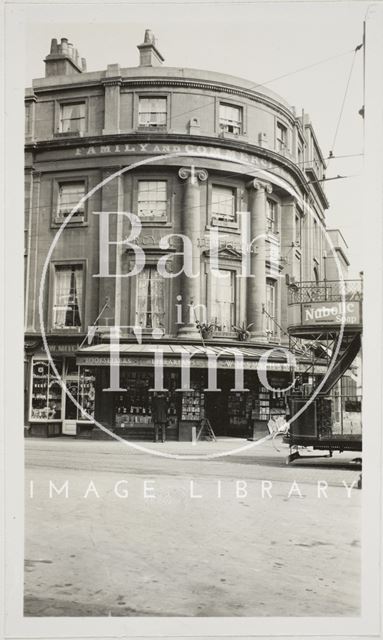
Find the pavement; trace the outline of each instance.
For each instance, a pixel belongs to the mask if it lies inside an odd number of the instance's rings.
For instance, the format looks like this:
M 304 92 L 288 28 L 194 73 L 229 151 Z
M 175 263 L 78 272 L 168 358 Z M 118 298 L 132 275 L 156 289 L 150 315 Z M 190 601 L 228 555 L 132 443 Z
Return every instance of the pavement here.
M 36 439 L 25 439 L 26 475 L 25 611 L 25 616 L 357 616 L 360 611 L 360 577 L 361 491 L 351 485 L 359 480 L 360 468 L 352 462 L 353 453 L 335 454 L 333 458 L 303 458 L 286 467 L 287 450 L 276 452 L 269 439 L 256 444 L 236 439 L 220 439 L 216 442 L 182 443 L 136 443 L 145 450 L 135 449 L 114 441 L 82 441 L 69 438 Z M 151 451 L 158 454 L 162 452 L 179 458 L 152 455 Z M 252 448 L 237 451 L 251 443 Z

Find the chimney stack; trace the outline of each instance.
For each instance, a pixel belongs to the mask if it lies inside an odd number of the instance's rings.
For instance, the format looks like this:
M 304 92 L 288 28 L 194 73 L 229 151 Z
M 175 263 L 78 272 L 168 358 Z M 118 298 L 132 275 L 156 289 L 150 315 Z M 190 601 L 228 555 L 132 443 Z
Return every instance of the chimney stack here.
M 156 46 L 156 41 L 154 35 L 150 29 L 146 29 L 143 43 L 137 46 L 139 50 L 140 55 L 140 59 L 139 66 L 158 66 L 162 65 L 164 61 L 163 57 L 159 51 Z
M 51 42 L 50 53 L 46 56 L 45 61 L 46 77 L 50 76 L 65 75 L 72 75 L 86 71 L 86 62 L 84 58 L 81 58 L 81 65 L 80 62 L 79 53 L 72 43 L 69 43 L 67 38 L 61 38 L 60 44 L 55 37 Z

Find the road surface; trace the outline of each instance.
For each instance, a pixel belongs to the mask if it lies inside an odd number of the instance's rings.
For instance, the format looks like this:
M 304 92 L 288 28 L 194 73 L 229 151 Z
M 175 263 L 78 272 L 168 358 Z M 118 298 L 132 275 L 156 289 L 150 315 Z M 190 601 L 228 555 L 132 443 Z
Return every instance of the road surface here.
M 277 453 L 269 441 L 244 452 L 213 459 L 169 459 L 138 451 L 114 442 L 30 438 L 25 441 L 26 475 L 25 616 L 354 616 L 360 613 L 360 565 L 361 491 L 350 486 L 359 478 L 359 469 L 351 462 L 352 454 L 342 454 L 330 459 L 299 460 L 286 467 L 285 452 Z M 167 443 L 149 444 L 154 450 L 182 454 L 225 453 L 246 441 L 221 440 L 216 443 Z

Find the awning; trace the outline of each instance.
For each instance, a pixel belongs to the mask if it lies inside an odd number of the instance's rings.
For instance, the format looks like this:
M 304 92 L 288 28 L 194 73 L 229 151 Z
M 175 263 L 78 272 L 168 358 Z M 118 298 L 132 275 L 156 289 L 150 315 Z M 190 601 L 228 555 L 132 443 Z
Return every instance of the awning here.
M 183 359 L 188 359 L 190 368 L 207 368 L 210 362 L 214 361 L 218 369 L 234 369 L 236 360 L 243 362 L 243 368 L 247 370 L 256 370 L 263 369 L 272 372 L 291 372 L 290 364 L 280 350 L 268 354 L 267 364 L 259 361 L 269 350 L 278 348 L 268 345 L 264 347 L 254 346 L 230 346 L 210 345 L 205 347 L 193 344 L 149 343 L 142 344 L 132 343 L 120 343 L 118 352 L 114 352 L 109 342 L 101 344 L 82 348 L 77 351 L 76 361 L 79 366 L 110 366 L 111 362 L 118 362 L 121 367 L 153 367 L 155 363 L 155 354 L 161 352 L 163 360 L 163 366 L 167 368 L 179 368 Z M 295 371 L 304 373 L 310 367 L 311 359 L 299 357 Z M 326 373 L 327 366 L 315 366 L 316 373 Z

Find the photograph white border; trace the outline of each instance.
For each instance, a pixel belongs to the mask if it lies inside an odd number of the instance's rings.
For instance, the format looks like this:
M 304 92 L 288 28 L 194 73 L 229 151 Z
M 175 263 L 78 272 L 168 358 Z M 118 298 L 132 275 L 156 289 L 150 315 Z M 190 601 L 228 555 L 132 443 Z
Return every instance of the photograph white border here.
M 340 638 L 381 637 L 381 584 L 382 472 L 382 288 L 383 256 L 382 244 L 383 108 L 383 4 L 373 2 L 368 15 L 369 51 L 366 61 L 366 104 L 365 211 L 361 212 L 361 231 L 365 248 L 363 357 L 364 361 L 363 421 L 365 426 L 363 439 L 362 562 L 362 613 L 360 617 L 314 618 L 155 618 L 95 618 L 23 617 L 24 481 L 23 388 L 23 274 L 24 202 L 22 189 L 24 170 L 24 106 L 25 30 L 28 17 L 46 22 L 89 22 L 89 1 L 76 5 L 65 2 L 30 2 L 26 4 L 16 1 L 4 5 L 5 65 L 3 87 L 5 94 L 5 146 L 3 155 L 5 182 L 5 198 L 2 221 L 4 228 L 4 288 L 3 307 L 5 315 L 3 343 L 4 419 L 5 527 L 4 638 L 50 638 L 151 638 L 156 637 L 197 638 L 263 638 L 267 637 L 292 638 Z M 132 7 L 136 3 L 124 2 L 117 3 L 92 2 L 92 20 L 109 22 L 112 7 L 114 23 L 123 20 L 128 5 Z M 158 2 L 154 4 L 177 4 Z

